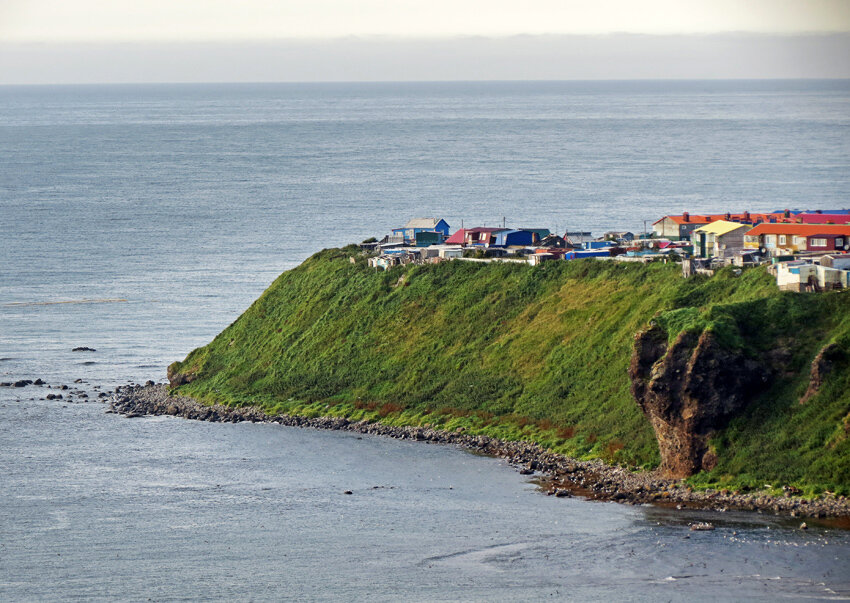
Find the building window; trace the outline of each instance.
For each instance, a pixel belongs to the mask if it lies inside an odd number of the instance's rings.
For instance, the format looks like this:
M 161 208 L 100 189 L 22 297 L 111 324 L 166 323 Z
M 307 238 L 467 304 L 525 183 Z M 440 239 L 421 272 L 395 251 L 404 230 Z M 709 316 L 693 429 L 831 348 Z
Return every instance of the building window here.
M 844 246 L 844 242 L 843 238 L 836 238 L 835 241 L 835 246 L 836 248 L 840 248 Z
M 811 246 L 816 247 L 825 247 L 827 243 L 826 239 L 824 238 L 812 238 L 811 241 Z
M 798 236 L 794 236 L 793 239 L 793 244 L 797 246 L 800 246 L 805 244 L 805 237 Z
M 786 235 L 778 235 L 778 244 L 781 245 L 785 245 L 786 243 Z

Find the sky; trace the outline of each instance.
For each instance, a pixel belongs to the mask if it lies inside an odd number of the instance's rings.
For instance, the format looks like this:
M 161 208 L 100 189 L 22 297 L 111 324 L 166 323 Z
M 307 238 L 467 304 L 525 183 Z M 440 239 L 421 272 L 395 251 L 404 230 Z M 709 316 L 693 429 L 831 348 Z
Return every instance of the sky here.
M 850 77 L 850 0 L 538 0 L 520 3 L 515 0 L 39 0 L 0 0 L 0 83 L 44 83 L 156 81 L 277 81 L 471 79 L 604 79 L 708 77 Z

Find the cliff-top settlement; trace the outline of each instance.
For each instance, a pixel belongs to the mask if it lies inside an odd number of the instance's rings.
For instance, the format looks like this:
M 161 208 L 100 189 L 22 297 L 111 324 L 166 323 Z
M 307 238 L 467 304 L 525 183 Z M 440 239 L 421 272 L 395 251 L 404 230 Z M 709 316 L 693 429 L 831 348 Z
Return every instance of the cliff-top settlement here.
M 598 238 L 587 232 L 552 233 L 543 228 L 463 228 L 452 231 L 444 219 L 414 219 L 381 240 L 321 252 L 285 273 L 236 321 L 211 342 L 168 368 L 175 392 L 211 404 L 259 407 L 265 414 L 310 417 L 328 416 L 475 434 L 506 441 L 529 440 L 557 454 L 652 470 L 665 479 L 687 478 L 692 487 L 847 495 L 850 485 L 850 297 L 836 290 L 844 285 L 842 243 L 832 230 L 850 229 L 850 224 L 826 224 L 850 215 L 782 212 L 756 215 L 746 213 L 715 216 L 673 215 L 657 220 L 654 233 L 609 232 Z M 803 242 L 801 227 L 819 230 Z M 830 250 L 812 251 L 828 238 Z

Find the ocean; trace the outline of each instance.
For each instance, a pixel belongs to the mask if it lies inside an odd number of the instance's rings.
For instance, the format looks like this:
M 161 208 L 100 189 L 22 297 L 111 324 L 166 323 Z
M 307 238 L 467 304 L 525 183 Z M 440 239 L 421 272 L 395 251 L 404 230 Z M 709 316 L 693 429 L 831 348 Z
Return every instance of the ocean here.
M 668 510 L 547 498 L 501 462 L 442 447 L 256 425 L 211 425 L 164 418 L 129 420 L 106 414 L 95 393 L 131 381 L 164 380 L 166 365 L 208 341 L 238 316 L 278 275 L 320 249 L 381 236 L 415 216 L 438 216 L 456 227 L 508 225 L 566 230 L 644 230 L 665 213 L 850 208 L 850 81 L 663 81 L 655 82 L 501 82 L 484 83 L 167 85 L 0 87 L 0 381 L 41 378 L 50 384 L 76 384 L 91 398 L 45 402 L 46 388 L 0 388 L 0 599 L 396 599 L 528 600 L 549 597 L 657 599 L 706 594 L 800 598 L 850 596 L 850 535 L 825 525 L 801 534 L 787 520 L 751 514 L 713 514 L 717 531 L 693 535 L 682 529 L 690 515 Z M 362 490 L 363 497 L 337 497 L 340 489 Z

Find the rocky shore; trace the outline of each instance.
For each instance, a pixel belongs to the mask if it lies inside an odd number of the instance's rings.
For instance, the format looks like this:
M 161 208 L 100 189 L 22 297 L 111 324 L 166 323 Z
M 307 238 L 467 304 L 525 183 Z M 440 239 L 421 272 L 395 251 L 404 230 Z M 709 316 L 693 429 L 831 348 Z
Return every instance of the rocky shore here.
M 142 386 L 127 386 L 118 388 L 112 397 L 111 410 L 132 418 L 147 415 L 169 415 L 214 422 L 270 422 L 288 426 L 350 431 L 432 443 L 448 444 L 505 459 L 525 474 L 538 476 L 547 493 L 560 497 L 578 495 L 589 499 L 634 504 L 662 504 L 680 507 L 706 508 L 723 511 L 732 509 L 769 512 L 797 517 L 850 517 L 850 499 L 842 496 L 823 495 L 816 499 L 800 498 L 790 488 L 780 497 L 761 492 L 751 493 L 712 490 L 698 491 L 679 481 L 664 479 L 650 472 L 633 472 L 597 461 L 581 461 L 549 452 L 535 443 L 503 441 L 489 437 L 413 426 L 397 427 L 369 421 L 353 421 L 337 417 L 310 418 L 286 415 L 269 415 L 255 407 L 236 407 L 204 405 L 190 398 L 169 396 L 167 385 L 149 384 Z

